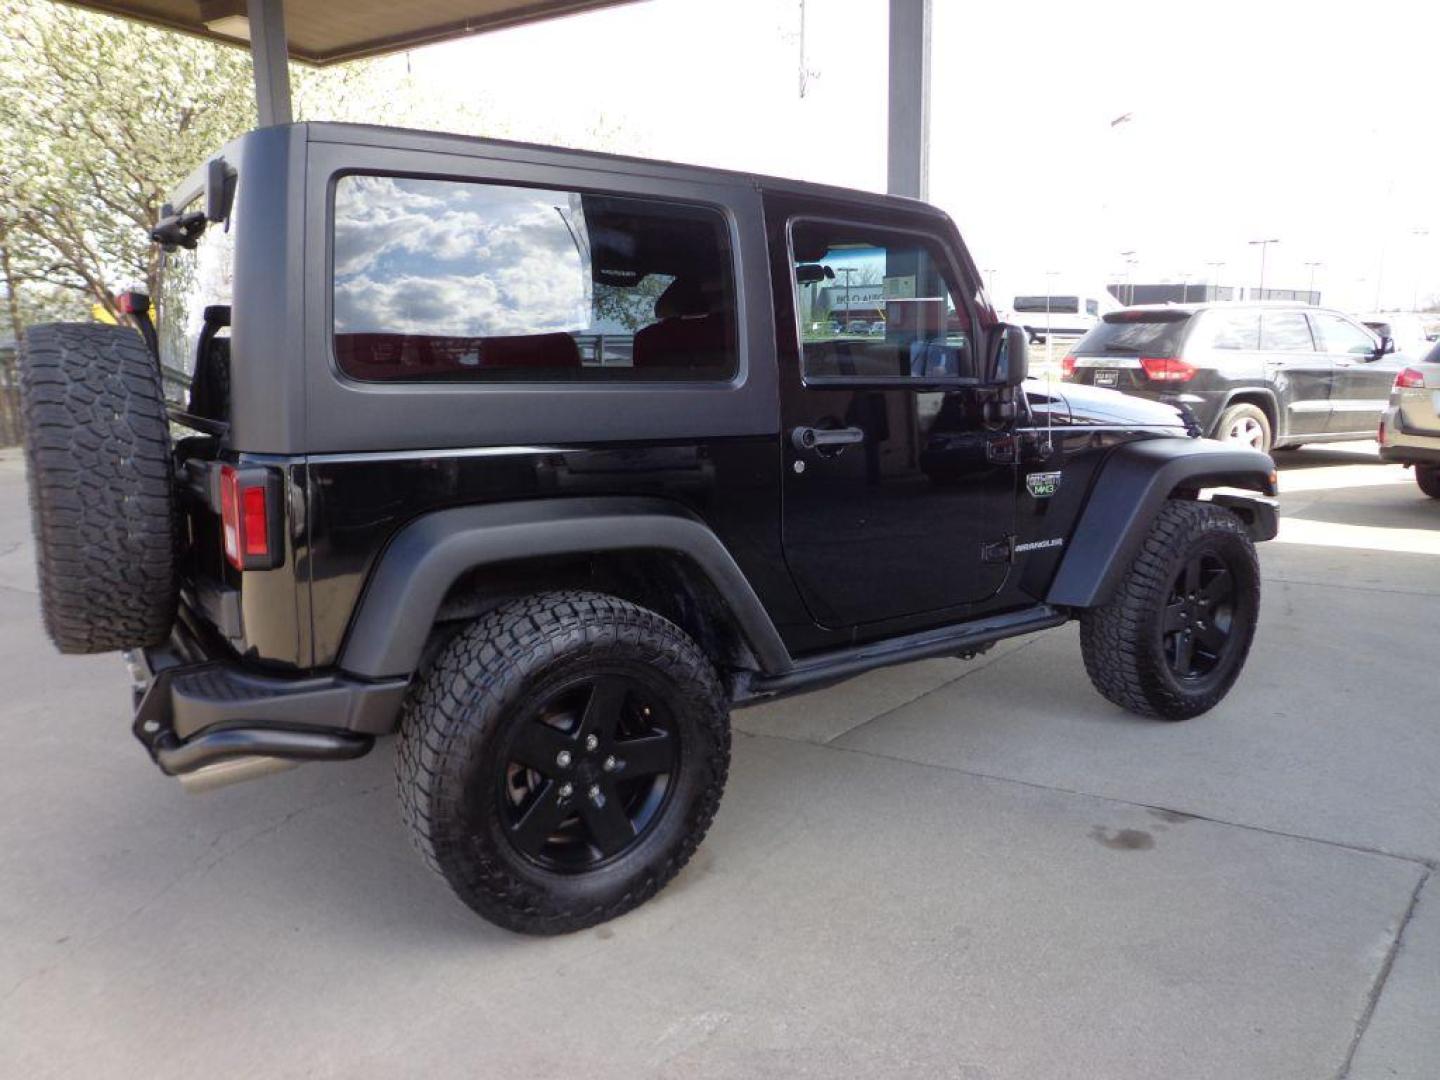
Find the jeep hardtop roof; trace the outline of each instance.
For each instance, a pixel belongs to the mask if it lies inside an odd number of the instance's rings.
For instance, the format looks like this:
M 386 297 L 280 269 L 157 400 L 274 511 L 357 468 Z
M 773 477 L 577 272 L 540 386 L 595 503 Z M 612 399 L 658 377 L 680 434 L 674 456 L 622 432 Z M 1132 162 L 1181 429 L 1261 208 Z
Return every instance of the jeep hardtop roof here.
M 591 169 L 607 169 L 623 175 L 753 186 L 761 191 L 886 207 L 912 214 L 927 214 L 948 222 L 948 215 L 931 204 L 917 199 L 837 186 L 684 163 L 493 138 L 392 127 L 327 121 L 283 125 L 280 129 L 301 130 L 307 142 L 374 147 L 549 165 L 581 162 Z M 185 204 L 200 189 L 204 173 L 203 164 L 176 188 L 171 200 L 177 207 Z

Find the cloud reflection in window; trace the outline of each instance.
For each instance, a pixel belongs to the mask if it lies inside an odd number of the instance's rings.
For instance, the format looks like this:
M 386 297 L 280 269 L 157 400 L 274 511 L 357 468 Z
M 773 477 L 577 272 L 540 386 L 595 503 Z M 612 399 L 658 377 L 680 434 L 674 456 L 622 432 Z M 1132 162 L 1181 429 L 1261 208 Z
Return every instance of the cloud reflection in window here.
M 574 193 L 400 177 L 346 176 L 337 183 L 335 211 L 335 332 L 340 333 L 391 333 L 468 336 L 499 336 L 584 331 L 591 321 L 592 291 L 588 236 L 581 197 Z

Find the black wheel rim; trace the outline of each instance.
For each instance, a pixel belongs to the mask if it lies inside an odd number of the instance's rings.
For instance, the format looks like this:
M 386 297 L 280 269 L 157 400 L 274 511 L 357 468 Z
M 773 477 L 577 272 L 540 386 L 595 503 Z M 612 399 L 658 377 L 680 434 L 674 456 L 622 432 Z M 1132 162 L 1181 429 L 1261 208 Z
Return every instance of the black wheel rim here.
M 562 872 L 584 872 L 615 861 L 637 846 L 661 818 L 671 795 L 679 766 L 679 741 L 672 710 L 662 693 L 633 676 L 618 673 L 586 676 L 551 690 L 517 723 L 501 759 L 498 792 L 502 822 L 508 840 L 523 857 L 547 869 Z
M 1203 680 L 1221 669 L 1231 650 L 1237 626 L 1239 592 L 1235 574 L 1220 555 L 1214 551 L 1202 550 L 1192 554 L 1180 568 L 1172 583 L 1163 612 L 1162 643 L 1167 667 L 1176 678 L 1187 681 Z

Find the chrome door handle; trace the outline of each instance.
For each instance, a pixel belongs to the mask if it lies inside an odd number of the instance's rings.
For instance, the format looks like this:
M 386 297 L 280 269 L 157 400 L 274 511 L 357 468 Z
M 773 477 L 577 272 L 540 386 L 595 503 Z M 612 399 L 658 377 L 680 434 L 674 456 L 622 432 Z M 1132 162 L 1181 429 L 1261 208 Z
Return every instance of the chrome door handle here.
M 791 440 L 794 448 L 802 452 L 823 449 L 839 448 L 863 442 L 865 437 L 863 429 L 852 427 L 829 429 L 810 427 L 796 427 L 791 434 Z

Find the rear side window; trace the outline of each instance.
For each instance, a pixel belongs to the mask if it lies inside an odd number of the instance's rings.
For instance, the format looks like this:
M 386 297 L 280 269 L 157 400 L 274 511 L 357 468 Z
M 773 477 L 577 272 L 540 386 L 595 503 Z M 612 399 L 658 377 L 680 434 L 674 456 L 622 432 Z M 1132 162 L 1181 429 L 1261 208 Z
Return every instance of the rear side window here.
M 1269 351 L 1308 352 L 1314 348 L 1307 320 L 1302 313 L 1295 311 L 1261 312 L 1260 323 L 1260 335 L 1261 349 Z
M 1126 355 L 1139 357 L 1170 358 L 1178 356 L 1190 319 L 1189 313 L 1173 312 L 1140 312 L 1130 311 L 1108 317 L 1090 330 L 1071 351 L 1076 356 Z
M 636 198 L 448 180 L 353 175 L 340 178 L 335 186 L 333 292 L 334 347 L 341 371 L 356 379 L 393 381 L 629 381 L 730 379 L 737 369 L 734 284 L 726 221 L 712 208 Z
M 1260 346 L 1260 315 L 1258 311 L 1234 311 L 1212 310 L 1204 318 L 1204 343 L 1211 348 L 1219 350 L 1258 350 Z

